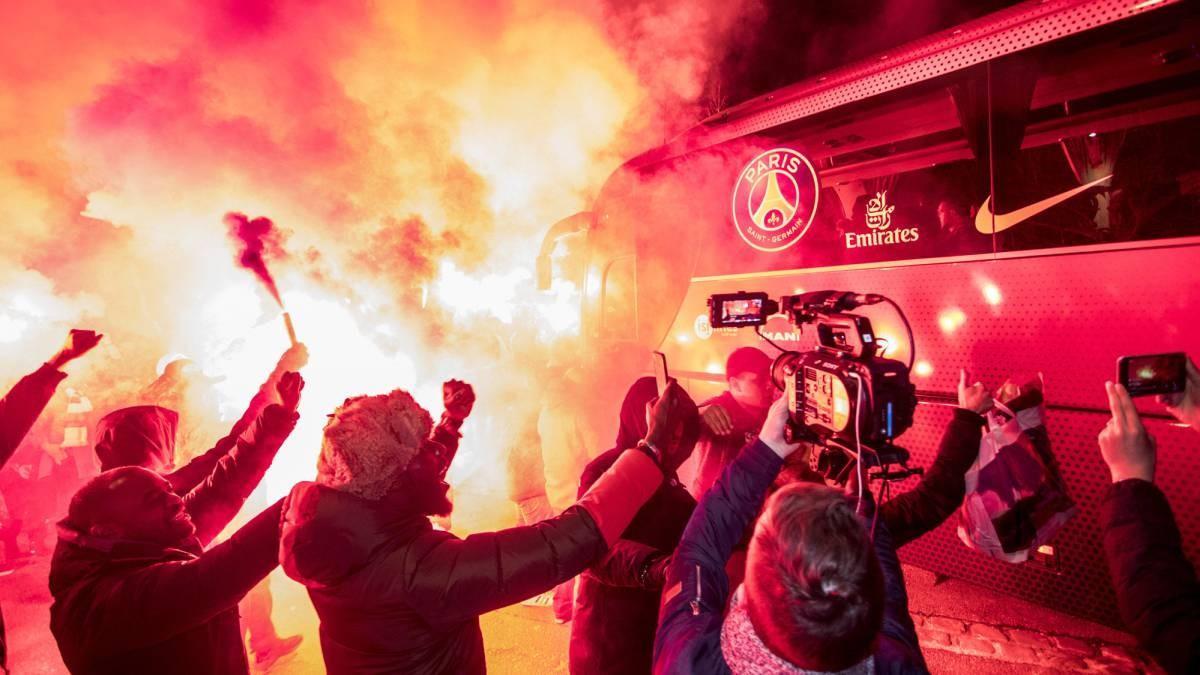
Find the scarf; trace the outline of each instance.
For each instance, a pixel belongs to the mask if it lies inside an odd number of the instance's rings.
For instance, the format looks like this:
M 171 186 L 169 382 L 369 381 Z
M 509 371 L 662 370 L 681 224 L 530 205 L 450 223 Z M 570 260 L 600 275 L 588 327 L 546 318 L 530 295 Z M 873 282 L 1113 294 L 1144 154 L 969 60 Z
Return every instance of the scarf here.
M 736 675 L 765 675 L 786 674 L 828 675 L 823 671 L 806 670 L 787 661 L 770 650 L 756 634 L 745 603 L 743 587 L 739 586 L 734 595 L 729 611 L 724 620 L 721 631 L 721 652 L 732 673 Z M 849 668 L 829 675 L 874 675 L 874 656 L 869 657 Z

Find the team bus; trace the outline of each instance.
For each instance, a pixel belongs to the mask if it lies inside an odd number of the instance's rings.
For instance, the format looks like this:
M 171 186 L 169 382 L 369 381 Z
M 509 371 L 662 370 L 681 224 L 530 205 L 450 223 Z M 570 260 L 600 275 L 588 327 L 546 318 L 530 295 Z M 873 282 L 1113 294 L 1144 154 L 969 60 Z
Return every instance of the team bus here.
M 1076 513 L 1052 542 L 1023 564 L 1001 562 L 967 548 L 957 536 L 957 516 L 900 552 L 905 562 L 1111 625 L 1119 624 L 1097 527 L 1097 511 L 1109 480 L 1095 440 L 1108 417 L 1104 387 L 1121 355 L 1182 351 L 1200 356 L 1200 15 L 1171 0 L 1038 0 L 1025 3 L 758 97 L 705 120 L 678 137 L 627 162 L 607 180 L 591 211 L 567 218 L 548 232 L 543 255 L 567 235 L 587 242 L 581 326 L 591 349 L 609 356 L 664 351 L 671 371 L 699 400 L 722 391 L 724 357 L 740 345 L 810 350 L 816 337 L 777 315 L 758 330 L 713 327 L 707 301 L 714 294 L 760 291 L 772 297 L 826 289 L 886 295 L 908 316 L 912 338 L 893 307 L 884 303 L 858 309 L 872 321 L 883 356 L 908 364 L 918 400 L 911 428 L 897 439 L 917 465 L 928 465 L 951 413 L 960 368 L 994 389 L 1008 377 L 1044 376 L 1049 438 Z M 1138 400 L 1159 446 L 1159 479 L 1179 520 L 1189 555 L 1200 563 L 1200 438 L 1163 416 L 1150 399 Z

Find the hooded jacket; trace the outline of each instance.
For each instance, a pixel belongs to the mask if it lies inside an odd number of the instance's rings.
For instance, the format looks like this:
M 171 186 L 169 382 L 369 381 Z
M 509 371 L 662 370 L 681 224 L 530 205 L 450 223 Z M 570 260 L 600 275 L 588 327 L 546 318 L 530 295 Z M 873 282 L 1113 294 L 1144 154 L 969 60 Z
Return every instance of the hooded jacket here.
M 202 553 L 194 540 L 180 548 L 167 548 L 130 542 L 99 540 L 65 529 L 52 558 L 49 587 L 53 598 L 50 627 L 67 668 L 73 673 L 104 674 L 224 675 L 249 673 L 236 604 L 246 592 L 266 576 L 277 563 L 281 503 L 274 504 L 224 542 Z
M 650 673 L 655 632 L 665 564 L 678 543 L 696 502 L 675 477 L 671 475 L 638 512 L 615 546 L 579 577 L 569 650 L 569 670 L 574 675 L 609 675 Z M 580 497 L 628 449 L 634 447 L 647 433 L 646 404 L 658 394 L 655 379 L 647 377 L 637 380 L 625 396 L 620 413 L 620 424 L 614 448 L 600 455 L 587 466 L 581 478 Z M 694 419 L 689 435 L 693 439 L 698 431 L 698 419 Z
M 464 539 L 433 529 L 427 516 L 415 513 L 392 493 L 375 502 L 314 483 L 301 483 L 292 490 L 285 505 L 279 559 L 287 575 L 305 585 L 321 620 L 320 638 L 328 673 L 482 673 L 487 671 L 478 615 L 541 593 L 572 577 L 602 555 L 661 482 L 662 474 L 652 460 L 639 452 L 624 455 L 579 502 L 556 517 L 533 525 L 471 535 Z
M 178 471 L 164 476 L 178 495 L 182 496 L 186 508 L 196 527 L 196 536 L 202 546 L 207 546 L 232 520 L 261 480 L 281 446 L 294 428 L 299 414 L 277 403 L 263 409 L 250 433 L 242 437 L 247 427 L 239 421 L 228 436 L 219 440 L 213 448 Z M 135 406 L 114 411 L 100 420 L 97 426 L 96 452 L 105 471 L 124 466 L 148 467 L 173 463 L 178 413 L 158 406 Z

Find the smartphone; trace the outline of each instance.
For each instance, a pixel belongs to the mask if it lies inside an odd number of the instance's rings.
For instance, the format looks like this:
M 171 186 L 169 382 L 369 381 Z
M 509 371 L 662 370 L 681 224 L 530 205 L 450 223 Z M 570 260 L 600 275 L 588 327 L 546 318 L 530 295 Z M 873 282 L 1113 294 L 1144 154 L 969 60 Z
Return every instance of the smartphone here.
M 652 357 L 654 373 L 657 385 L 657 391 L 660 396 L 665 392 L 669 381 L 666 358 L 665 354 L 658 351 L 653 351 Z
M 1186 384 L 1186 371 L 1187 355 L 1182 352 L 1132 356 L 1121 356 L 1117 362 L 1117 379 L 1133 397 L 1157 394 L 1170 394 L 1184 391 Z

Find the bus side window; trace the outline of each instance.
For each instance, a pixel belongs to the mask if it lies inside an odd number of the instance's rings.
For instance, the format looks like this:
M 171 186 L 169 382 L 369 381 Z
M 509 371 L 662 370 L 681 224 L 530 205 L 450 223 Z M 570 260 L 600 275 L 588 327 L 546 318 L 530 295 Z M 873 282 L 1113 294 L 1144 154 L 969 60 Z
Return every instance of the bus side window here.
M 636 256 L 632 255 L 625 255 L 610 259 L 603 271 L 601 290 L 601 313 L 600 332 L 604 338 L 636 341 L 638 328 Z

